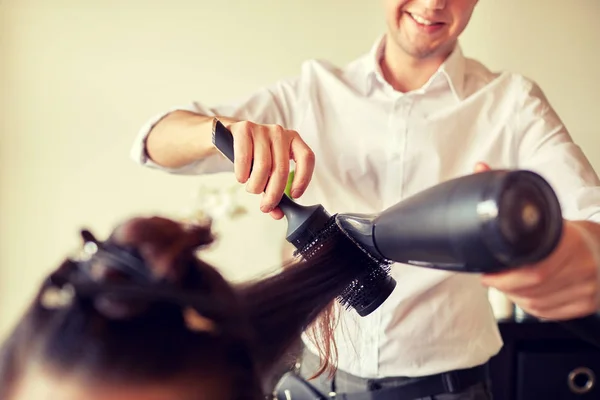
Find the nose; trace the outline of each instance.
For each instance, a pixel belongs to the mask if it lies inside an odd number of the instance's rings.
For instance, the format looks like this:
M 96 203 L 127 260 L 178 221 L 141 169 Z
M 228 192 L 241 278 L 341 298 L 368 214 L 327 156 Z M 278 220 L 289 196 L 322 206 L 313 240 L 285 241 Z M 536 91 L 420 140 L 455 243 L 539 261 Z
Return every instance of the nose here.
M 445 0 L 422 0 L 422 3 L 426 8 L 434 10 L 439 10 L 445 8 L 447 1 Z

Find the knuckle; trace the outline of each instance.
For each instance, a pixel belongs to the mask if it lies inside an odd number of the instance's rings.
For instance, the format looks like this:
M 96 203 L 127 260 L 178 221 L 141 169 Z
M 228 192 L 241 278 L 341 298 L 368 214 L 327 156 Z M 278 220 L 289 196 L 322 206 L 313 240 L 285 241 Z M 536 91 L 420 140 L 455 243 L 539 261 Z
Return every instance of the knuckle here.
M 233 125 L 231 131 L 235 134 L 245 134 L 251 132 L 252 132 L 254 124 L 250 121 L 240 121 Z
M 525 298 L 520 301 L 521 305 L 521 307 L 527 310 L 533 311 L 534 310 L 537 308 L 537 303 L 535 299 L 531 298 Z
M 297 140 L 301 140 L 302 141 L 301 137 L 297 131 L 293 130 L 288 130 L 287 132 L 287 136 L 290 142 Z
M 245 183 L 246 178 L 242 173 L 238 172 L 236 172 L 235 175 L 236 180 L 240 183 Z
M 309 162 L 314 163 L 315 159 L 315 155 L 313 151 L 310 148 L 306 147 L 306 150 L 302 157 L 307 162 Z
M 264 175 L 269 172 L 270 172 L 271 168 L 271 159 L 269 158 L 263 158 L 265 159 L 255 160 L 254 163 L 253 168 L 256 173 L 257 171 L 260 175 Z
M 262 203 L 266 205 L 271 205 L 275 204 L 275 196 L 271 195 L 272 194 L 268 194 L 263 197 Z
M 546 277 L 543 269 L 533 268 L 529 273 L 527 278 L 529 283 L 533 285 L 539 285 L 543 283 Z
M 530 313 L 537 314 L 542 314 L 545 310 L 545 302 L 538 298 L 530 298 L 523 301 L 523 308 L 530 312 Z
M 299 178 L 296 183 L 297 187 L 302 188 L 308 186 L 309 180 L 306 178 Z
M 288 130 L 287 132 L 290 137 L 295 139 L 296 138 L 300 138 L 300 134 L 295 130 Z
M 254 124 L 253 126 L 253 130 L 255 133 L 263 135 L 268 133 L 270 130 L 269 126 L 268 125 L 258 124 Z
M 269 133 L 271 141 L 275 144 L 282 144 L 290 141 L 286 134 L 287 131 L 281 126 L 279 125 L 272 125 L 270 126 L 269 127 Z
M 281 161 L 282 162 L 275 162 L 273 166 L 273 175 L 280 176 L 278 177 L 283 176 L 287 177 L 289 173 L 289 164 L 290 163 Z
M 248 193 L 255 194 L 260 194 L 262 191 L 259 186 L 253 183 L 248 183 L 250 184 L 246 185 L 246 190 Z

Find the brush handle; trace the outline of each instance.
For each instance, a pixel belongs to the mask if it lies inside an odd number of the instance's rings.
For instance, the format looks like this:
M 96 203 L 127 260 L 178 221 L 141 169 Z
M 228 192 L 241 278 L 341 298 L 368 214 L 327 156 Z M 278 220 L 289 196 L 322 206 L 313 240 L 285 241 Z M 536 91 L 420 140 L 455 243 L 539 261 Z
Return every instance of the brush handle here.
M 301 249 L 307 244 L 315 240 L 316 236 L 325 226 L 330 218 L 330 214 L 320 204 L 307 206 L 300 205 L 288 197 L 284 192 L 277 206 L 283 211 L 288 223 L 288 227 L 286 239 L 297 248 Z M 235 158 L 234 151 L 234 138 L 232 134 L 219 120 L 215 118 L 213 124 L 212 137 L 212 141 L 216 148 L 227 158 L 233 163 Z
M 234 161 L 234 139 L 232 134 L 218 119 L 214 118 L 213 120 L 212 139 L 213 144 L 223 155 L 233 163 Z

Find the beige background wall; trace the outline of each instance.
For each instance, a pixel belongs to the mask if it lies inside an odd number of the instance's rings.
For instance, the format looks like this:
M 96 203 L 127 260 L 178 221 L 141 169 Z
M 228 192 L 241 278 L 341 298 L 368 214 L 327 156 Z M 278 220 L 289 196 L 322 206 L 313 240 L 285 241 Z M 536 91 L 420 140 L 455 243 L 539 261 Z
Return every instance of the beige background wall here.
M 259 86 L 298 72 L 299 64 L 308 57 L 327 58 L 343 64 L 367 51 L 383 29 L 380 2 L 369 0 L 340 1 L 328 0 L 216 0 L 137 0 L 92 2 L 77 0 L 0 0 L 0 334 L 12 325 L 44 275 L 78 244 L 78 229 L 86 225 L 103 237 L 117 221 L 137 213 L 179 214 L 194 204 L 191 194 L 203 185 L 221 187 L 233 184 L 231 176 L 195 177 L 169 176 L 137 167 L 128 158 L 129 147 L 138 128 L 148 117 L 172 105 L 197 99 L 212 103 L 247 94 Z M 466 54 L 480 59 L 491 67 L 518 70 L 539 82 L 596 168 L 600 171 L 600 132 L 597 121 L 600 102 L 600 24 L 600 3 L 596 0 L 481 0 L 462 42 Z M 216 226 L 223 238 L 208 256 L 229 277 L 240 280 L 277 265 L 280 258 L 275 238 L 282 233 L 285 225 L 257 212 L 259 200 L 240 191 L 239 198 L 250 212 L 236 221 L 222 221 Z

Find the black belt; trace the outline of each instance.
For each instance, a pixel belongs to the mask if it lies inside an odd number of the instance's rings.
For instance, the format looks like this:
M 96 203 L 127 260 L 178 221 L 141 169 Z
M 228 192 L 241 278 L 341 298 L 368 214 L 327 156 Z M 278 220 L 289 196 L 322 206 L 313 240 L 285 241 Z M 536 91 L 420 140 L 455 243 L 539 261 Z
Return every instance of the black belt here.
M 324 400 L 328 399 L 343 400 L 411 400 L 444 394 L 455 394 L 464 392 L 472 386 L 487 381 L 488 377 L 487 364 L 480 366 L 422 377 L 406 379 L 388 378 L 369 380 L 369 391 L 354 393 L 336 393 L 322 394 L 305 380 L 293 373 L 286 374 L 277 385 L 275 399 L 286 400 L 290 398 L 296 400 Z
M 410 379 L 395 386 L 393 382 L 393 378 L 385 379 L 373 380 L 369 382 L 370 391 L 356 393 L 347 393 L 335 394 L 334 399 L 345 400 L 411 400 L 444 394 L 456 394 L 464 392 L 471 387 L 479 383 L 487 381 L 488 375 L 487 364 L 467 369 L 459 370 L 423 377 Z

